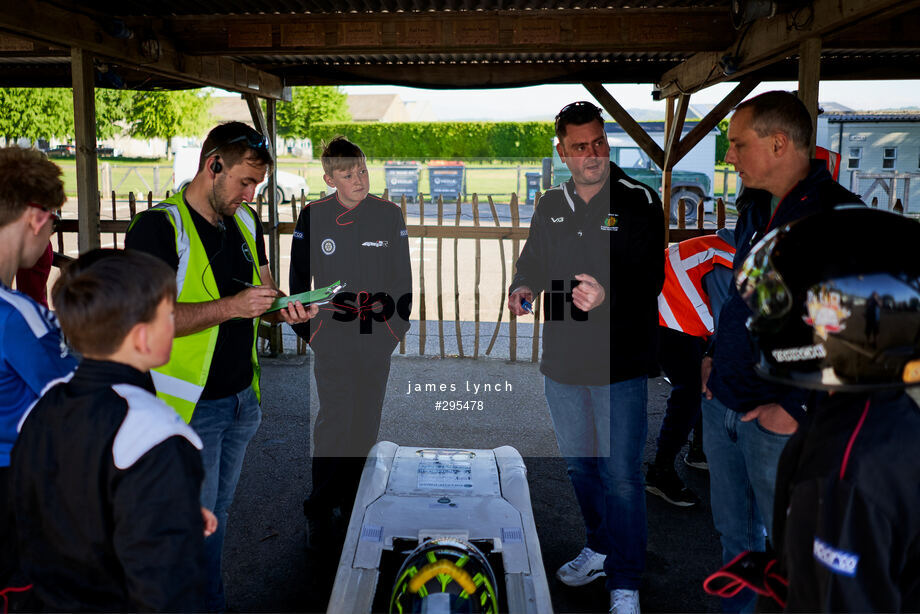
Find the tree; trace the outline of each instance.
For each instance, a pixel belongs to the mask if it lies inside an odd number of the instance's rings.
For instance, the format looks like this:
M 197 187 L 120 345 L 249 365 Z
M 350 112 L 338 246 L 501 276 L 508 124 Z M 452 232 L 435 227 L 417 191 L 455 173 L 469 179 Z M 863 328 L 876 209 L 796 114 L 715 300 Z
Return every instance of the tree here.
M 718 127 L 720 133 L 716 138 L 716 164 L 725 164 L 725 156 L 729 147 L 729 143 L 727 133 L 730 120 L 726 118 L 719 122 Z
M 32 140 L 57 138 L 71 140 L 75 134 L 72 89 L 66 88 L 0 88 L 0 104 L 5 111 L 0 117 L 0 135 L 5 136 L 8 142 L 20 138 L 27 138 Z M 121 132 L 122 128 L 116 123 L 125 121 L 135 93 L 125 90 L 97 89 L 95 93 L 96 121 L 96 139 L 109 138 Z
M 122 133 L 126 121 L 134 101 L 135 92 L 126 90 L 102 89 L 96 89 L 95 94 L 96 128 L 96 136 L 98 140 L 107 139 Z
M 343 122 L 350 121 L 351 115 L 346 104 L 347 95 L 337 87 L 331 86 L 317 86 L 313 87 L 293 87 L 291 102 L 280 102 L 276 108 L 276 113 L 279 136 L 303 138 L 308 137 L 311 126 L 319 122 Z
M 8 143 L 19 138 L 27 138 L 33 141 L 40 139 L 65 138 L 73 134 L 73 117 L 72 98 L 69 90 L 57 88 L 0 88 L 0 108 L 4 109 L 0 116 L 0 135 L 6 137 Z
M 206 129 L 209 121 L 208 110 L 211 102 L 209 93 L 200 90 L 170 91 L 144 91 L 135 93 L 127 118 L 130 125 L 130 135 L 141 138 L 164 138 L 167 143 L 167 158 L 170 154 L 170 141 L 173 136 L 191 136 L 199 134 Z

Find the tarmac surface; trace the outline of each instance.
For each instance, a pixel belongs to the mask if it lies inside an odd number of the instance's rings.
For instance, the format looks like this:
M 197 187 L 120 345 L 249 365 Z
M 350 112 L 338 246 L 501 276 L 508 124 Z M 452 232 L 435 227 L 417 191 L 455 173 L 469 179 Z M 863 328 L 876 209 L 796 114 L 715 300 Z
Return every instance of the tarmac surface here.
M 478 359 L 417 356 L 417 339 L 411 330 L 408 342 L 410 355 L 393 357 L 379 438 L 403 445 L 491 448 L 511 444 L 524 456 L 537 529 L 555 612 L 607 612 L 608 594 L 601 580 L 580 588 L 568 588 L 553 577 L 556 569 L 578 553 L 584 544 L 584 529 L 571 486 L 558 451 L 543 393 L 543 380 L 536 363 L 508 361 L 508 337 L 501 333 L 491 356 L 506 357 Z M 302 501 L 310 492 L 310 426 L 317 404 L 312 376 L 312 354 L 293 355 L 293 334 L 285 333 L 285 355 L 263 359 L 263 422 L 248 451 L 234 505 L 231 509 L 224 558 L 224 572 L 229 608 L 242 612 L 323 612 L 339 553 L 307 553 Z M 678 463 L 678 471 L 703 502 L 694 508 L 678 508 L 647 494 L 648 518 L 647 570 L 639 593 L 644 612 L 718 612 L 718 600 L 705 594 L 700 586 L 704 578 L 719 567 L 720 553 L 708 502 L 708 474 Z M 670 386 L 662 378 L 649 380 L 649 427 L 645 458 L 651 461 Z M 455 411 L 436 410 L 437 400 L 483 400 L 483 410 Z M 417 384 L 455 384 L 455 393 L 408 392 Z M 530 357 L 530 339 L 519 340 L 519 357 Z M 485 384 L 493 384 L 493 391 L 484 392 Z

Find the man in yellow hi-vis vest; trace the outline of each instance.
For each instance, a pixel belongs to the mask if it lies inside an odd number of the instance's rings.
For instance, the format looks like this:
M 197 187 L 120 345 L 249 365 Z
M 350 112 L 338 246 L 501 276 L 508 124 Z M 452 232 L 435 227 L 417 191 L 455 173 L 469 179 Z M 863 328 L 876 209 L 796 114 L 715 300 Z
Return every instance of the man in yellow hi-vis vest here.
M 186 188 L 133 219 L 126 238 L 126 247 L 146 251 L 168 262 L 177 272 L 176 338 L 169 363 L 151 372 L 159 396 L 176 409 L 202 439 L 205 479 L 202 489 L 202 505 L 214 511 L 219 523 L 218 530 L 206 540 L 206 558 L 208 567 L 207 608 L 211 611 L 226 610 L 221 572 L 221 555 L 228 513 L 239 478 L 246 447 L 261 422 L 258 360 L 256 350 L 258 320 L 280 293 L 269 271 L 260 220 L 248 205 L 273 160 L 265 137 L 244 123 L 232 122 L 215 127 L 204 141 L 197 174 Z M 319 310 L 296 302 L 265 317 L 290 324 L 306 322 Z

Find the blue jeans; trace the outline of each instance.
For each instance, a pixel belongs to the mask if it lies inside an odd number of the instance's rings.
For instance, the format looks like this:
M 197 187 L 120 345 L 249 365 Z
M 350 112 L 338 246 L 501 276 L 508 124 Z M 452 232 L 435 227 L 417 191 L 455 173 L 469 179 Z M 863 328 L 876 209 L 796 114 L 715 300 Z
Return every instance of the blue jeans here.
M 560 452 L 566 461 L 570 478 L 585 522 L 588 548 L 607 555 L 605 563 L 608 590 L 621 589 L 638 589 L 644 569 L 647 532 L 644 481 L 641 466 L 647 431 L 647 376 L 602 386 L 564 385 L 545 377 L 545 392 Z
M 774 433 L 763 428 L 758 421 L 742 422 L 743 413 L 733 411 L 715 398 L 708 400 L 704 396 L 702 403 L 704 437 L 703 444 L 709 465 L 712 515 L 715 527 L 719 533 L 722 547 L 723 565 L 744 551 L 765 551 L 765 536 L 772 532 L 773 507 L 777 469 L 780 455 L 790 436 Z M 751 590 L 744 590 L 732 599 L 722 599 L 723 612 L 744 612 L 753 611 L 756 596 Z
M 221 567 L 223 543 L 227 525 L 229 507 L 232 502 L 239 479 L 247 445 L 258 429 L 261 421 L 261 410 L 254 391 L 249 387 L 236 394 L 219 399 L 198 401 L 190 423 L 203 442 L 202 458 L 205 474 L 201 492 L 201 505 L 214 513 L 218 521 L 218 527 L 214 534 L 205 539 L 205 554 L 207 571 L 206 610 L 218 613 L 226 609 Z

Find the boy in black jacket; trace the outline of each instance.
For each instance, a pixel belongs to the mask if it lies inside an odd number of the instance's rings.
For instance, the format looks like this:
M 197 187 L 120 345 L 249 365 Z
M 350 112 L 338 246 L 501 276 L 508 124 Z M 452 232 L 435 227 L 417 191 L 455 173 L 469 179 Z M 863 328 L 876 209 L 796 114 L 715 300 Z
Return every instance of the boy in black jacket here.
M 369 194 L 369 177 L 362 149 L 340 136 L 326 146 L 321 157 L 326 185 L 337 190 L 328 197 L 309 203 L 300 214 L 293 237 L 290 276 L 292 294 L 342 281 L 348 285 L 308 323 L 294 327 L 297 333 L 311 344 L 315 357 L 314 371 L 320 405 L 313 436 L 312 493 L 304 508 L 311 528 L 311 546 L 317 547 L 321 538 L 335 551 L 347 523 L 365 457 L 376 441 L 390 367 L 390 355 L 408 330 L 412 298 L 412 288 L 407 233 L 401 211 L 395 204 Z
M 175 273 L 152 255 L 132 251 L 96 250 L 66 268 L 51 293 L 64 334 L 84 358 L 73 375 L 50 382 L 43 395 L 20 421 L 20 433 L 13 451 L 13 494 L 22 567 L 44 609 L 55 611 L 193 611 L 202 609 L 205 578 L 203 535 L 216 529 L 215 517 L 198 505 L 203 474 L 199 438 L 170 407 L 156 398 L 148 369 L 168 362 L 174 332 Z

